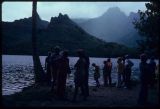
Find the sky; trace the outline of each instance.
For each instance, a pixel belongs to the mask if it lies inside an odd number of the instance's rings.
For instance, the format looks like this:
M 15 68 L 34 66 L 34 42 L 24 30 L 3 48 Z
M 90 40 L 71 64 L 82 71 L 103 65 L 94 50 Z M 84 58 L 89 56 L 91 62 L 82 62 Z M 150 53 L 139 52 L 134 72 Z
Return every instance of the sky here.
M 37 5 L 37 11 L 41 18 L 41 19 L 45 20 L 50 21 L 51 17 L 59 16 L 58 15 L 59 13 L 66 14 L 71 18 L 93 18 L 101 16 L 102 14 L 106 12 L 108 8 L 113 7 L 118 7 L 127 15 L 129 15 L 130 12 L 137 12 L 140 8 L 140 10 L 144 10 L 146 9 L 145 4 L 147 2 L 38 2 Z M 31 16 L 32 14 L 32 2 L 3 2 L 2 7 L 2 20 L 12 22 L 12 21 L 24 18 L 27 18 Z

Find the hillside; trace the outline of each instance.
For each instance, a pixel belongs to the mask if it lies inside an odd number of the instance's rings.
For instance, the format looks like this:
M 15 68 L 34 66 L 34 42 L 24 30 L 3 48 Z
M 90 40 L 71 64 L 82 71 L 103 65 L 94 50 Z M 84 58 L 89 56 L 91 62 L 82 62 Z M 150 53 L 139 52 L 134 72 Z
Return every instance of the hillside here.
M 122 45 L 114 43 L 106 43 L 106 42 L 95 37 L 87 33 L 74 22 L 66 15 L 59 14 L 59 16 L 57 17 L 52 17 L 49 23 L 46 27 L 41 25 L 44 21 L 39 18 L 41 17 L 38 17 L 38 28 L 37 32 L 38 44 L 38 48 L 40 55 L 47 55 L 48 50 L 50 50 L 50 48 L 55 46 L 58 45 L 63 49 L 65 49 L 69 50 L 70 55 L 75 56 L 77 55 L 75 53 L 76 49 L 82 48 L 86 50 L 89 56 L 99 56 L 103 57 L 108 56 L 116 56 L 121 55 L 127 53 L 132 53 L 134 52 L 130 49 Z M 3 50 L 3 54 L 30 54 L 32 53 L 31 42 L 31 27 L 32 27 L 30 22 L 31 16 L 30 18 L 20 19 L 22 20 L 17 20 L 13 22 L 3 22 L 3 44 L 2 48 Z
M 123 44 L 130 47 L 135 47 L 137 46 L 136 41 L 137 40 L 139 39 L 139 35 L 137 31 L 135 29 L 133 24 L 132 23 L 134 19 L 138 19 L 138 13 L 135 13 L 131 12 L 129 16 L 126 16 L 125 13 L 120 10 L 120 8 L 116 7 L 111 7 L 113 8 L 109 8 L 102 16 L 95 18 L 90 19 L 80 23 L 75 20 L 76 23 L 80 26 L 87 32 L 92 35 L 96 36 L 96 37 L 104 40 L 108 42 L 115 42 L 121 44 Z M 131 40 L 131 43 L 128 43 L 128 40 Z

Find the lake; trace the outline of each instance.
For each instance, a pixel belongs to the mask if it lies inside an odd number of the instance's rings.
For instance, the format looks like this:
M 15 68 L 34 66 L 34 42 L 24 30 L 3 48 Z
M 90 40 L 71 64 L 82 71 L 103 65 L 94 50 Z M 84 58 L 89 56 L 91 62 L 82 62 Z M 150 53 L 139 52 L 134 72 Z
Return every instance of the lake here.
M 14 94 L 14 93 L 22 91 L 23 88 L 31 85 L 34 84 L 34 78 L 33 67 L 33 63 L 32 56 L 12 55 L 2 55 L 2 95 L 7 95 Z M 101 71 L 100 69 L 101 76 L 99 80 L 100 80 L 100 84 L 104 84 L 103 83 L 102 75 L 103 61 L 107 59 L 108 58 L 99 58 L 91 57 L 90 60 L 90 64 L 95 63 L 99 66 L 100 66 Z M 131 60 L 134 64 L 133 68 L 132 69 L 132 79 L 137 79 L 138 81 L 139 69 L 140 68 L 138 68 L 140 60 L 138 59 L 131 59 Z M 116 82 L 117 78 L 116 67 L 116 63 L 117 59 L 115 58 L 111 58 L 112 64 L 113 62 L 112 77 L 112 81 L 115 82 Z M 89 78 L 89 84 L 90 86 L 94 86 L 95 84 L 95 82 L 93 78 L 93 69 L 90 65 Z M 74 85 L 73 78 L 74 69 L 72 72 L 67 78 L 67 85 Z M 69 57 L 69 63 L 71 68 L 73 68 L 74 65 L 78 59 L 77 57 Z M 44 68 L 44 66 L 46 56 L 40 56 L 41 63 Z M 156 61 L 157 63 L 159 62 L 157 61 Z

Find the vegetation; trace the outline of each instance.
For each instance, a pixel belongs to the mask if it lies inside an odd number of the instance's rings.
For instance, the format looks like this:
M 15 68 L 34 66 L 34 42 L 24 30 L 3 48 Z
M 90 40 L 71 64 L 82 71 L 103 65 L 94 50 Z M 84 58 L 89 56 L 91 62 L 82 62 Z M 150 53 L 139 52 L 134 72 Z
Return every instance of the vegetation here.
M 137 20 L 133 22 L 135 26 L 136 30 L 137 28 L 140 34 L 143 38 L 143 39 L 138 42 L 139 46 L 139 50 L 140 48 L 141 52 L 145 52 L 149 54 L 149 55 L 153 55 L 153 54 L 158 57 L 159 44 L 160 30 L 159 32 L 160 18 L 160 2 L 156 1 L 158 2 L 153 2 L 147 3 L 145 4 L 147 9 L 147 10 L 143 12 L 144 11 L 139 10 L 138 12 L 140 16 L 140 20 L 138 22 Z

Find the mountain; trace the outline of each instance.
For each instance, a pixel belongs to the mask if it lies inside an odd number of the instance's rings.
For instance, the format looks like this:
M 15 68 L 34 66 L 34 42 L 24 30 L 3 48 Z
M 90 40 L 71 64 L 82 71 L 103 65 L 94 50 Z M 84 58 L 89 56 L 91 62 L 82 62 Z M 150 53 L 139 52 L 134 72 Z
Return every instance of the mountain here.
M 40 55 L 47 55 L 48 50 L 57 45 L 59 45 L 62 49 L 66 49 L 69 50 L 70 55 L 75 56 L 77 56 L 76 55 L 75 51 L 80 48 L 85 49 L 88 55 L 91 56 L 99 56 L 103 57 L 108 56 L 118 56 L 127 53 L 133 53 L 133 51 L 127 47 L 126 46 L 114 43 L 106 43 L 106 42 L 91 35 L 90 35 L 86 32 L 73 21 L 67 16 L 69 15 L 63 15 L 60 13 L 58 17 L 52 17 L 48 25 L 43 27 L 42 24 L 40 27 L 40 23 L 44 21 L 40 19 L 39 21 L 37 34 L 38 50 Z M 3 22 L 3 41 L 2 46 L 3 54 L 30 54 L 32 53 L 31 34 L 31 26 L 30 22 L 29 22 L 31 18 L 25 18 L 27 19 L 22 19 L 12 22 Z
M 136 40 L 138 40 L 139 36 L 138 32 L 135 29 L 132 23 L 134 18 L 137 19 L 138 19 L 138 13 L 135 13 L 131 12 L 129 16 L 126 16 L 125 13 L 120 10 L 120 8 L 116 7 L 112 7 L 114 8 L 109 8 L 102 16 L 85 21 L 77 24 L 90 34 L 96 36 L 96 37 L 104 40 L 108 42 L 114 42 L 126 45 L 130 47 L 135 47 L 136 45 Z M 128 41 L 124 39 L 126 39 L 133 40 L 132 43 L 128 43 Z

